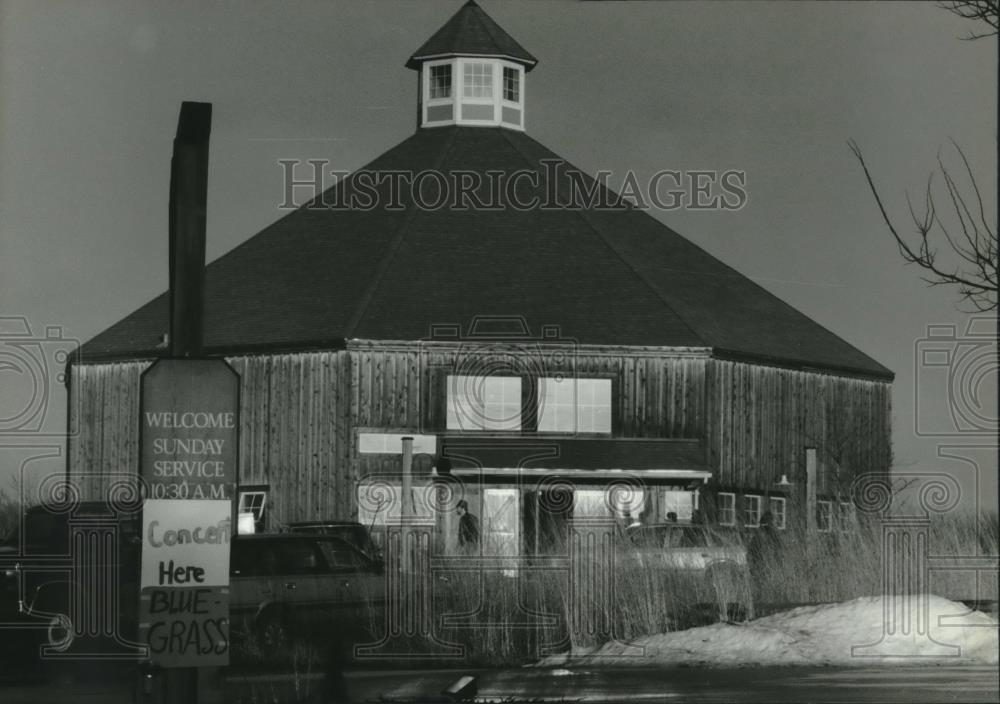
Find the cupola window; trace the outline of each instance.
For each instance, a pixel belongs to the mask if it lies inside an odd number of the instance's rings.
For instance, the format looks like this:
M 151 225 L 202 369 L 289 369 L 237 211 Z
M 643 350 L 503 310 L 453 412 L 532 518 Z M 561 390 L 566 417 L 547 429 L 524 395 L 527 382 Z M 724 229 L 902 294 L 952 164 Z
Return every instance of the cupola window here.
M 432 99 L 446 99 L 451 97 L 452 77 L 452 68 L 451 64 L 444 64 L 430 67 L 430 93 L 429 97 Z
M 519 102 L 520 98 L 520 74 L 517 69 L 509 67 L 503 67 L 503 97 L 505 101 L 514 102 Z
M 464 98 L 484 98 L 489 99 L 493 97 L 493 67 L 492 63 L 474 62 L 465 62 L 464 67 Z

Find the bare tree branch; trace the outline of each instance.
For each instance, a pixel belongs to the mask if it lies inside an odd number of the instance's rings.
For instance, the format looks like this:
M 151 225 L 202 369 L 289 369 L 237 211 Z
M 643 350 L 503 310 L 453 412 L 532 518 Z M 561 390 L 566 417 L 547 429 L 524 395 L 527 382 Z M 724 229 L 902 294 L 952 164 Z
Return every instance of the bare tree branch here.
M 998 35 L 998 0 L 946 0 L 938 3 L 940 7 L 956 15 L 965 19 L 984 22 L 991 27 L 992 31 L 971 32 L 962 39 L 973 40 Z
M 907 194 L 907 201 L 917 236 L 912 244 L 901 235 L 888 213 L 860 148 L 852 139 L 847 143 L 860 164 L 884 222 L 892 235 L 902 258 L 909 264 L 915 264 L 925 271 L 924 281 L 932 286 L 951 285 L 957 287 L 961 300 L 969 302 L 978 313 L 997 309 L 997 291 L 998 285 L 996 228 L 988 222 L 980 190 L 964 152 L 955 144 L 956 149 L 964 165 L 978 209 L 978 222 L 968 204 L 968 200 L 939 156 L 938 162 L 943 178 L 945 190 L 961 229 L 961 235 L 953 235 L 940 216 L 934 200 L 933 185 L 933 174 L 928 178 L 923 215 L 917 213 Z M 938 258 L 939 251 L 934 242 L 934 230 L 940 230 L 947 254 L 943 261 Z

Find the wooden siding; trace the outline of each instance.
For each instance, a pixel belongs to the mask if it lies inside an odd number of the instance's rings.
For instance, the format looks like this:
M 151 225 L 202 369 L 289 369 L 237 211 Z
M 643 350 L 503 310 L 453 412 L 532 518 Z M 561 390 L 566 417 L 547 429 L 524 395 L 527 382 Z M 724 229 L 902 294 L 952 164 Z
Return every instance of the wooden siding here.
M 794 482 L 804 463 L 804 447 L 815 446 L 821 451 L 820 493 L 836 493 L 838 467 L 842 486 L 857 472 L 887 469 L 890 459 L 890 385 L 886 382 L 713 359 L 706 350 L 591 348 L 548 349 L 525 368 L 543 373 L 611 378 L 613 398 L 613 434 L 620 437 L 697 438 L 706 442 L 709 466 L 719 486 L 767 489 L 785 472 Z M 357 480 L 369 472 L 384 472 L 398 464 L 398 456 L 358 455 L 358 429 L 435 434 L 446 429 L 446 376 L 483 367 L 490 353 L 461 345 L 351 342 L 347 350 L 231 357 L 227 359 L 241 376 L 240 479 L 244 484 L 269 484 L 269 526 L 293 520 L 354 517 Z M 138 462 L 139 378 L 148 361 L 74 366 L 71 374 L 72 412 L 79 408 L 79 435 L 70 439 L 69 470 L 74 477 L 86 473 L 134 472 Z
M 714 359 L 708 364 L 707 389 L 709 463 L 719 486 L 754 488 L 767 491 L 785 473 L 792 482 L 804 485 L 804 448 L 814 447 L 818 449 L 819 467 L 817 493 L 822 494 L 846 493 L 854 476 L 859 473 L 888 471 L 891 460 L 891 385 L 887 382 Z

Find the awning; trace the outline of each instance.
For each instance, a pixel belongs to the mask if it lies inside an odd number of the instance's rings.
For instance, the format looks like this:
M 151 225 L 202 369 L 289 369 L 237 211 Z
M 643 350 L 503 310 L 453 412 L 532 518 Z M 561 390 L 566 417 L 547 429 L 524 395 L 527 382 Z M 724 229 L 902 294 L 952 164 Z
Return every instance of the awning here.
M 543 436 L 506 438 L 494 436 L 464 436 L 442 437 L 438 465 L 439 473 L 451 472 L 456 475 L 483 474 L 505 476 L 564 476 L 582 479 L 613 479 L 629 474 L 637 474 L 649 479 L 684 481 L 707 481 L 711 476 L 706 464 L 704 450 L 698 440 L 626 439 Z

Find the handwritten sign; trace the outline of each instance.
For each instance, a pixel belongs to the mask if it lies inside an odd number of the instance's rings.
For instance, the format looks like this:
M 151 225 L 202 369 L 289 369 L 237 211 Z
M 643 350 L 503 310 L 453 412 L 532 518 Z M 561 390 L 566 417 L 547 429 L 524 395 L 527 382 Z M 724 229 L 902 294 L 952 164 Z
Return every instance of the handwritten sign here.
M 143 509 L 139 640 L 148 646 L 152 662 L 163 667 L 203 667 L 228 665 L 229 640 L 229 545 L 235 529 L 233 510 L 237 477 L 239 376 L 222 360 L 163 359 L 156 362 L 144 373 L 141 381 L 140 468 L 147 489 Z
M 229 552 L 231 536 L 231 502 L 226 500 L 146 500 L 143 509 L 140 610 L 140 640 L 150 648 L 152 662 L 174 667 L 227 665 L 229 635 L 228 614 Z

